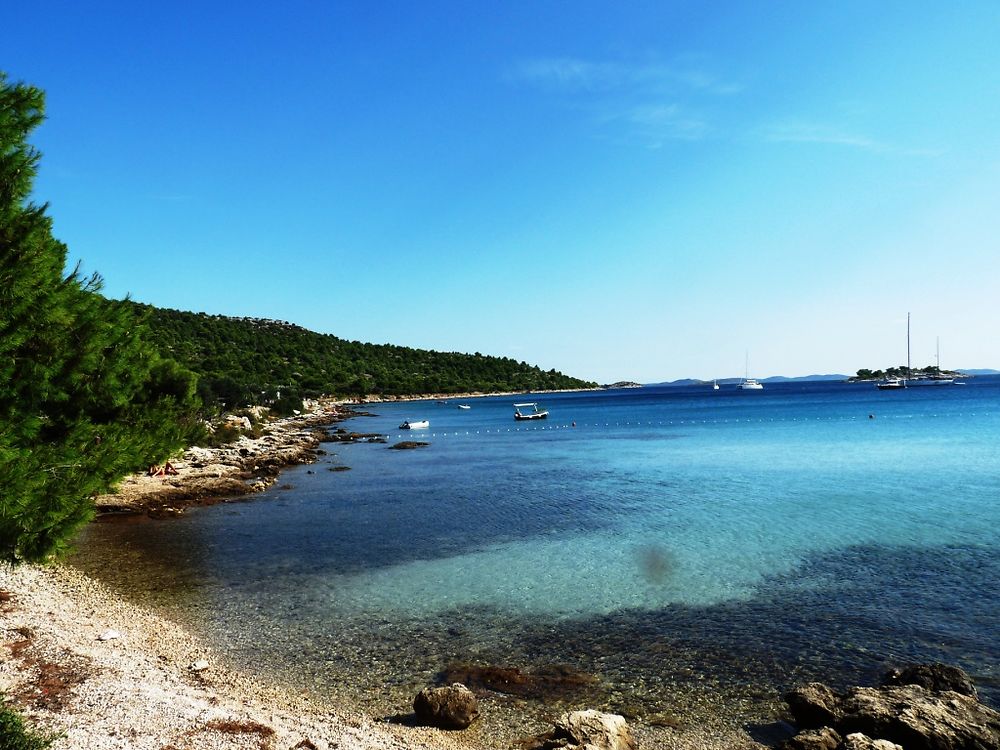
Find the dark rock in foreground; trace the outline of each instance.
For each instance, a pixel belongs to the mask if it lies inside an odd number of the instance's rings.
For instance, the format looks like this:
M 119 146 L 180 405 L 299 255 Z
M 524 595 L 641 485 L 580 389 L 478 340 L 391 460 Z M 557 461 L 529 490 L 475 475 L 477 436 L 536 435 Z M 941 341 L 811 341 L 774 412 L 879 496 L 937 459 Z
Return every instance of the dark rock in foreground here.
M 843 740 L 839 733 L 827 726 L 817 729 L 810 729 L 801 732 L 783 744 L 784 750 L 836 750 Z
M 934 691 L 949 690 L 978 699 L 978 694 L 974 684 L 967 674 L 959 668 L 939 663 L 913 665 L 902 670 L 892 670 L 884 676 L 882 682 L 882 686 L 905 685 L 918 685 L 926 689 Z
M 447 687 L 425 688 L 415 697 L 413 707 L 418 720 L 421 724 L 446 729 L 466 729 L 479 714 L 477 697 L 466 687 L 459 682 Z
M 872 741 L 883 740 L 900 745 L 907 750 L 1000 750 L 1000 713 L 978 702 L 971 680 L 959 669 L 942 665 L 922 665 L 888 675 L 881 688 L 855 687 L 841 694 L 818 682 L 794 688 L 785 698 L 798 726 L 807 730 L 786 743 L 787 750 L 861 750 L 865 748 L 888 748 L 887 744 Z M 837 733 L 846 738 L 835 745 L 830 744 Z M 908 680 L 941 687 L 925 687 L 921 684 L 909 684 Z M 955 687 L 970 691 L 971 695 L 956 691 Z

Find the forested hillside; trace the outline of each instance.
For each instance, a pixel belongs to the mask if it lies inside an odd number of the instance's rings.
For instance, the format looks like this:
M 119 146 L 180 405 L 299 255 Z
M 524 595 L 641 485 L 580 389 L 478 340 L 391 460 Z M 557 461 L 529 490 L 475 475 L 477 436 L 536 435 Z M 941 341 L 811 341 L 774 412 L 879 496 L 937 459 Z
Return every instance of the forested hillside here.
M 206 405 L 217 404 L 228 407 L 272 401 L 278 397 L 285 405 L 298 398 L 326 394 L 350 396 L 543 390 L 589 387 L 595 385 L 551 370 L 545 371 L 517 360 L 475 354 L 445 353 L 388 345 L 379 345 L 349 341 L 279 321 L 218 316 L 157 308 L 132 302 L 146 315 L 148 327 L 163 356 L 171 357 L 200 376 L 199 391 Z

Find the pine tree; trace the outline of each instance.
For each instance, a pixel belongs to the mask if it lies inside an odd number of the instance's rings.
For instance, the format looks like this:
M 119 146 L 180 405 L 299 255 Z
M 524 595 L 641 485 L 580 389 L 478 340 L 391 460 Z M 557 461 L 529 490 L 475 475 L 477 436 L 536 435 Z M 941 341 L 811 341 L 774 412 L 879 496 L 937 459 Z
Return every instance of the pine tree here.
M 194 424 L 195 376 L 161 357 L 150 344 L 133 305 L 108 301 L 100 295 L 101 279 L 96 274 L 84 279 L 77 270 L 65 275 L 67 248 L 53 237 L 46 205 L 35 205 L 29 199 L 40 156 L 26 139 L 44 118 L 44 95 L 37 87 L 12 83 L 0 72 L 0 559 L 9 563 L 44 560 L 63 549 L 79 527 L 93 516 L 92 495 L 109 490 L 125 473 L 162 460 L 183 445 Z

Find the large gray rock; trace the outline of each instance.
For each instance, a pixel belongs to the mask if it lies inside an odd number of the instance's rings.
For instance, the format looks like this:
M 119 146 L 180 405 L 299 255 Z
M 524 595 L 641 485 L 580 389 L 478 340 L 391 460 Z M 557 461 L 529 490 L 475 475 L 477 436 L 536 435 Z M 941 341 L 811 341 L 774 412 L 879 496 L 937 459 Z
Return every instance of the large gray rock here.
M 801 729 L 816 729 L 826 726 L 836 726 L 842 715 L 840 707 L 841 695 L 822 683 L 809 683 L 795 688 L 785 694 L 784 698 L 790 709 L 796 724 Z
M 620 715 L 604 713 L 594 710 L 584 710 L 563 714 L 557 721 L 553 729 L 547 733 L 521 743 L 523 750 L 636 750 L 636 743 L 624 718 Z
M 834 727 L 844 735 L 859 731 L 873 738 L 886 739 L 901 745 L 908 750 L 1000 750 L 1000 714 L 980 703 L 974 698 L 951 691 L 932 692 L 916 685 L 851 689 L 840 703 L 842 718 Z
M 556 722 L 552 731 L 528 741 L 522 746 L 527 750 L 636 750 L 636 743 L 623 716 L 605 713 L 590 709 L 563 714 Z
M 556 723 L 556 729 L 572 740 L 577 746 L 591 750 L 635 750 L 636 745 L 625 719 L 620 715 L 600 712 L 592 709 L 564 714 Z
M 800 728 L 812 729 L 822 725 L 831 727 L 844 736 L 855 733 L 861 733 L 872 739 L 888 740 L 910 750 L 1000 750 L 1000 714 L 978 702 L 975 698 L 949 690 L 931 691 L 917 685 L 903 685 L 874 688 L 855 687 L 840 695 L 820 683 L 812 683 L 788 692 L 786 699 Z
M 817 729 L 804 730 L 782 744 L 782 750 L 836 750 L 842 744 L 842 739 L 838 732 L 827 726 Z
M 970 677 L 960 668 L 940 663 L 931 663 L 910 666 L 902 670 L 892 670 L 883 676 L 882 682 L 883 686 L 910 685 L 918 685 L 932 691 L 951 690 L 977 699 L 978 693 Z
M 477 697 L 466 687 L 458 682 L 447 687 L 425 688 L 415 697 L 413 707 L 418 720 L 422 724 L 445 729 L 466 729 L 479 714 Z

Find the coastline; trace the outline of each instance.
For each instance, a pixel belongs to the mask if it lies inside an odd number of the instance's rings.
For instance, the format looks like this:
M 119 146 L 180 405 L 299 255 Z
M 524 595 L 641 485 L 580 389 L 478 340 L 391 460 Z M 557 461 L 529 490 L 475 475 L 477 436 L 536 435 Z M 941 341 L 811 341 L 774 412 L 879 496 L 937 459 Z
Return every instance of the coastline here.
M 313 409 L 300 415 L 268 421 L 261 437 L 242 435 L 234 442 L 211 448 L 191 446 L 171 462 L 173 474 L 152 476 L 148 473 L 136 473 L 123 478 L 114 492 L 95 497 L 95 505 L 98 515 L 114 514 L 145 513 L 155 517 L 167 517 L 180 514 L 187 505 L 212 504 L 236 496 L 246 496 L 263 491 L 275 482 L 281 470 L 289 466 L 312 463 L 322 454 L 321 443 L 329 438 L 325 428 L 359 415 L 343 401 L 322 400 Z
M 375 719 L 353 708 L 338 695 L 312 695 L 283 686 L 277 679 L 225 667 L 225 662 L 180 624 L 121 598 L 102 583 L 69 566 L 53 565 L 0 569 L 0 636 L 10 655 L 0 665 L 0 691 L 39 731 L 57 734 L 54 750 L 232 750 L 254 748 L 266 750 L 477 750 L 517 746 L 533 733 L 529 726 L 519 735 L 492 735 L 481 719 L 461 733 L 420 726 L 399 715 L 399 723 Z M 743 729 L 720 718 L 718 723 L 663 729 L 628 722 L 640 746 L 680 750 L 764 750 Z M 505 713 L 504 706 L 481 696 L 481 711 Z
M 156 476 L 138 473 L 123 477 L 115 491 L 94 498 L 97 515 L 142 514 L 163 518 L 180 515 L 187 506 L 214 504 L 232 498 L 248 497 L 265 490 L 276 482 L 281 471 L 290 466 L 314 463 L 325 451 L 321 444 L 329 442 L 350 442 L 369 439 L 372 435 L 344 430 L 331 433 L 326 429 L 348 419 L 365 416 L 365 412 L 356 410 L 368 405 L 417 401 L 452 401 L 490 397 L 597 391 L 603 388 L 594 388 L 525 392 L 478 392 L 463 394 L 422 394 L 410 396 L 372 396 L 358 400 L 338 400 L 323 398 L 314 403 L 313 408 L 298 415 L 268 421 L 260 437 L 242 435 L 234 442 L 211 448 L 192 446 L 170 462 L 176 473 Z
M 66 735 L 55 747 L 101 750 L 130 747 L 155 749 L 260 747 L 265 748 L 423 748 L 433 750 L 509 747 L 539 728 L 518 721 L 511 701 L 485 693 L 484 718 L 461 734 L 417 727 L 370 718 L 410 710 L 398 695 L 377 710 L 357 709 L 348 694 L 306 694 L 251 664 L 228 666 L 178 621 L 117 595 L 108 586 L 67 565 L 44 568 L 26 568 L 0 573 L 0 590 L 12 594 L 0 613 L 4 641 L 14 656 L 0 670 L 0 688 L 39 725 Z M 261 438 L 241 437 L 236 443 L 212 449 L 191 448 L 175 464 L 177 476 L 129 476 L 116 494 L 99 498 L 101 513 L 144 513 L 158 519 L 180 515 L 187 505 L 223 503 L 229 495 L 246 499 L 275 482 L 282 467 L 313 462 L 323 453 L 324 428 L 359 415 L 348 403 L 327 401 L 308 414 L 270 422 Z M 709 723 L 681 721 L 683 726 L 631 724 L 642 746 L 692 750 L 696 748 L 762 748 L 739 723 L 720 712 Z M 332 434 L 332 440 L 365 439 L 363 435 L 342 429 Z M 97 638 L 108 629 L 118 631 L 123 637 L 101 642 Z M 189 666 L 204 659 L 210 668 L 195 673 Z M 36 694 L 39 685 L 61 697 Z
M 370 404 L 436 400 L 449 401 L 459 401 L 464 399 L 509 396 L 527 396 L 551 394 L 590 392 L 608 390 L 608 388 L 601 386 L 586 388 L 558 389 L 539 391 L 502 391 L 459 393 L 443 393 L 410 395 L 368 396 L 363 399 L 341 402 L 350 405 L 365 405 Z

